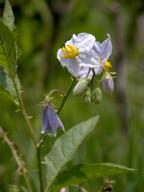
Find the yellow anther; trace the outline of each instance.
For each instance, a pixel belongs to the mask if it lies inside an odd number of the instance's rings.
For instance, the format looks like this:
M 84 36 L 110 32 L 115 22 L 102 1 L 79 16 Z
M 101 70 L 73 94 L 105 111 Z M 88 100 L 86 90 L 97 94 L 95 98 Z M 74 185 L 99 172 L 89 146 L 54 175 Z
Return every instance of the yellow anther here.
M 105 62 L 103 67 L 105 71 L 110 71 L 112 68 L 112 66 L 110 62 L 108 61 Z
M 77 55 L 78 57 L 79 51 L 78 53 L 78 48 L 71 44 L 67 45 L 66 46 L 62 48 L 63 53 L 62 57 L 64 58 L 68 58 L 75 59 L 76 57 Z

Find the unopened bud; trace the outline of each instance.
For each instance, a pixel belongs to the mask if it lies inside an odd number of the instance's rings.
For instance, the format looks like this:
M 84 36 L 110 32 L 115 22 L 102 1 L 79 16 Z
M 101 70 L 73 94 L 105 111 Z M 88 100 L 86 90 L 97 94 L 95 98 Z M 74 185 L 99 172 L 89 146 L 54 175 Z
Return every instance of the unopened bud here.
M 97 104 L 100 103 L 100 102 L 102 98 L 102 92 L 100 88 L 98 87 L 94 89 L 91 94 L 91 101 Z
M 76 95 L 80 94 L 86 90 L 89 80 L 86 78 L 82 78 L 84 79 L 79 80 L 75 87 L 74 86 L 73 94 Z
M 108 93 L 112 93 L 114 89 L 114 85 L 112 77 L 109 73 L 107 73 L 105 74 L 102 84 L 103 82 L 103 87 L 104 91 Z
M 61 188 L 59 192 L 68 192 L 68 189 L 66 188 Z
M 88 88 L 84 95 L 84 99 L 86 103 L 90 103 L 91 101 L 91 90 L 89 89 Z

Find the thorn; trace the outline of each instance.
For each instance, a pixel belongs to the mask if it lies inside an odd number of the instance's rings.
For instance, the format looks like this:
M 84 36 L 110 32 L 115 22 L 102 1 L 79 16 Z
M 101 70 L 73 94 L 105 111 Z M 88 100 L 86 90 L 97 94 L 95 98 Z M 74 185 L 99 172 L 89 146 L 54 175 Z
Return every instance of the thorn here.
M 32 119 L 34 117 L 32 116 L 28 116 L 28 119 Z
M 16 109 L 15 111 L 16 113 L 20 111 L 20 109 Z
M 20 90 L 20 94 L 23 94 L 24 92 L 24 90 Z

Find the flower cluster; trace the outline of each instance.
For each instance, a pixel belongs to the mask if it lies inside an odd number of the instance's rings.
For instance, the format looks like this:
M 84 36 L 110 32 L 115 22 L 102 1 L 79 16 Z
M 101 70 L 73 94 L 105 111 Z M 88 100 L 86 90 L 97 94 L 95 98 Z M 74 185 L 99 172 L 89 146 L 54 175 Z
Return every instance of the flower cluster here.
M 81 33 L 76 36 L 75 33 L 70 40 L 66 42 L 64 47 L 58 50 L 57 55 L 57 57 L 63 67 L 66 67 L 70 74 L 75 77 L 78 81 L 77 85 L 74 89 L 74 94 L 78 94 L 86 90 L 86 96 L 88 91 L 91 95 L 88 101 L 92 101 L 93 94 L 99 94 L 99 99 L 101 94 L 101 91 L 98 86 L 99 82 L 103 82 L 102 83 L 104 90 L 110 93 L 113 91 L 114 87 L 113 79 L 110 71 L 112 67 L 111 63 L 108 60 L 112 52 L 112 45 L 110 35 L 107 35 L 107 39 L 105 40 L 101 43 L 97 41 L 93 35 L 86 33 Z M 94 89 L 94 79 L 96 79 L 97 83 L 96 89 Z
M 76 95 L 84 92 L 84 98 L 86 102 L 100 103 L 102 97 L 102 93 L 101 89 L 99 85 L 102 81 L 103 88 L 106 92 L 110 93 L 114 90 L 114 86 L 112 74 L 115 74 L 109 71 L 113 68 L 111 64 L 108 60 L 112 52 L 112 45 L 110 35 L 107 35 L 107 38 L 101 43 L 97 41 L 93 35 L 86 33 L 81 33 L 76 36 L 75 33 L 70 40 L 66 42 L 64 47 L 58 50 L 57 57 L 63 67 L 66 67 L 69 72 L 73 77 L 77 79 L 77 83 L 73 90 L 73 94 Z M 58 128 L 65 129 L 61 121 L 52 104 L 51 99 L 52 99 L 51 94 L 55 92 L 53 91 L 48 94 L 43 102 L 42 121 L 42 126 L 41 133 L 49 133 L 55 136 Z

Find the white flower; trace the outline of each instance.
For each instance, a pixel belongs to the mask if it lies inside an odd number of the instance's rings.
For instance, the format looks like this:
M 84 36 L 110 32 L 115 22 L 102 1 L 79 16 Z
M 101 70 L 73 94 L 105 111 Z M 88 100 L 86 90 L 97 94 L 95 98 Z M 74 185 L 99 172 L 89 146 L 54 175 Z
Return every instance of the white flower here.
M 97 75 L 101 73 L 104 69 L 104 71 L 109 71 L 112 67 L 111 62 L 107 61 L 112 52 L 112 45 L 111 40 L 109 34 L 107 39 L 101 43 L 98 42 L 93 35 L 86 33 L 81 33 L 76 36 L 75 33 L 70 40 L 65 43 L 65 47 L 62 48 L 58 50 L 57 55 L 58 60 L 59 60 L 63 67 L 66 67 L 71 74 L 78 79 L 86 78 L 91 79 L 93 75 Z
M 93 48 L 95 43 L 95 38 L 93 35 L 86 33 L 81 33 L 76 36 L 75 33 L 70 40 L 65 43 L 65 47 L 62 48 L 58 50 L 57 55 L 58 60 L 59 60 L 63 67 L 66 67 L 71 74 L 76 77 L 79 77 L 79 73 L 81 69 L 82 67 L 83 69 L 83 65 L 87 65 L 89 59 L 89 55 L 91 58 L 91 54 L 90 56 L 89 53 Z M 86 66 L 89 67 L 89 66 L 90 65 Z

